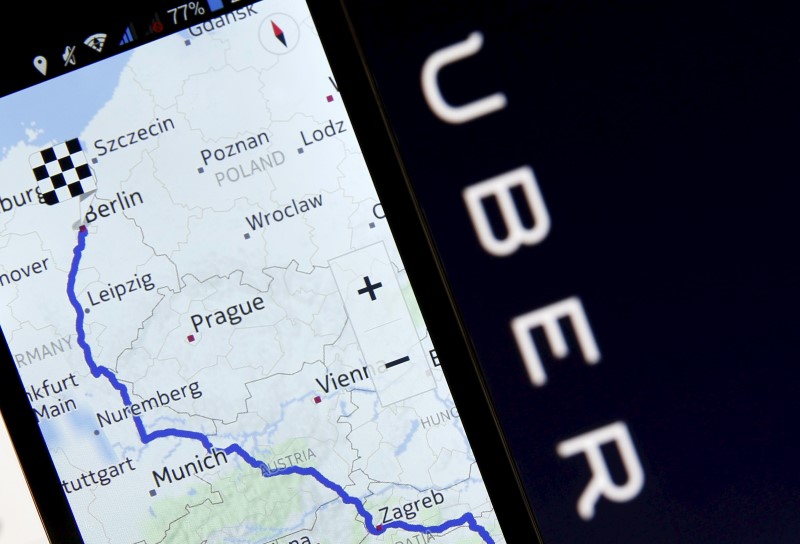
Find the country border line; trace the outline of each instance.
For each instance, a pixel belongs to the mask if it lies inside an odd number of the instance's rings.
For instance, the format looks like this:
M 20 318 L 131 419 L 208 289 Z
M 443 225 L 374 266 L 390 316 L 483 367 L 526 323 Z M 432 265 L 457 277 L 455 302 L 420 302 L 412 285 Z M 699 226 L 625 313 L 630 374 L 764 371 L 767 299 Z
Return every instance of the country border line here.
M 293 474 L 312 477 L 319 483 L 337 494 L 344 503 L 354 506 L 359 514 L 364 518 L 366 528 L 370 534 L 377 535 L 383 534 L 387 529 L 399 529 L 411 532 L 425 532 L 440 533 L 465 524 L 488 544 L 496 544 L 486 528 L 480 525 L 472 513 L 468 512 L 459 517 L 434 526 L 428 526 L 397 520 L 375 526 L 373 515 L 365 507 L 361 500 L 348 494 L 343 487 L 334 482 L 312 467 L 304 467 L 292 466 L 274 471 L 269 471 L 267 465 L 254 457 L 238 444 L 234 443 L 220 450 L 228 454 L 236 454 L 252 467 L 260 470 L 264 478 Z M 97 364 L 94 360 L 90 346 L 87 342 L 84 326 L 85 313 L 75 293 L 75 286 L 80 260 L 85 249 L 88 230 L 85 226 L 81 226 L 78 233 L 78 239 L 68 276 L 67 287 L 67 295 L 77 315 L 76 320 L 77 342 L 83 351 L 85 360 L 94 378 L 104 378 L 119 392 L 125 406 L 129 406 L 133 404 L 126 386 L 119 381 L 114 373 L 106 367 Z M 199 441 L 208 452 L 215 449 L 208 436 L 198 432 L 169 428 L 148 432 L 139 416 L 134 416 L 133 419 L 142 443 L 146 444 L 160 438 L 175 437 Z

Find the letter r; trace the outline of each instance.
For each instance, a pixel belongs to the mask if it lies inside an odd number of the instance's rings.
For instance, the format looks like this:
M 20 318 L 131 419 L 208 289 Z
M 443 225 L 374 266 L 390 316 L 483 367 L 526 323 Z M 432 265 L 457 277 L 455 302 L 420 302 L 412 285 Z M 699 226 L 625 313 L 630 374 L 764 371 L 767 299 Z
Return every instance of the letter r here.
M 585 520 L 591 520 L 595 514 L 595 506 L 602 496 L 614 502 L 628 502 L 638 496 L 644 486 L 645 475 L 627 426 L 624 422 L 619 421 L 561 442 L 556 447 L 559 457 L 566 458 L 582 453 L 586 456 L 593 476 L 578 500 L 577 509 L 580 516 Z M 621 485 L 616 484 L 611 476 L 601 448 L 605 444 L 614 443 L 618 450 L 627 476 L 625 483 Z
M 524 166 L 470 186 L 464 189 L 462 195 L 480 243 L 487 252 L 500 257 L 511 255 L 523 245 L 535 245 L 545 239 L 550 229 L 550 217 L 531 167 Z M 485 209 L 483 200 L 492 197 L 496 197 L 503 222 L 508 230 L 505 238 L 501 239 L 495 235 Z M 523 224 L 511 193 L 514 187 L 521 188 L 534 222 L 532 227 L 528 228 Z
M 582 304 L 578 297 L 571 297 L 564 300 L 522 315 L 512 319 L 511 326 L 517 345 L 533 385 L 539 387 L 545 385 L 547 376 L 531 335 L 532 330 L 539 327 L 543 328 L 549 345 L 555 358 L 565 358 L 569 352 L 563 333 L 558 322 L 559 318 L 569 318 L 584 359 L 588 364 L 595 364 L 599 362 L 601 356 Z

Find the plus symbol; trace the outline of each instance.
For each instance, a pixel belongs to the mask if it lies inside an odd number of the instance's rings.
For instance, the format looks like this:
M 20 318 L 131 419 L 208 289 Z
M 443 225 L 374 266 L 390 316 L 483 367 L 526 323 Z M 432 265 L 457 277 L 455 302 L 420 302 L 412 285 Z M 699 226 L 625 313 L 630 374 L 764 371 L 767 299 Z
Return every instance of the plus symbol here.
M 368 293 L 372 301 L 376 301 L 376 296 L 375 292 L 377 289 L 382 287 L 382 283 L 378 282 L 374 284 L 371 283 L 369 277 L 365 276 L 363 279 L 365 283 L 365 287 L 358 290 L 358 294 L 362 295 Z

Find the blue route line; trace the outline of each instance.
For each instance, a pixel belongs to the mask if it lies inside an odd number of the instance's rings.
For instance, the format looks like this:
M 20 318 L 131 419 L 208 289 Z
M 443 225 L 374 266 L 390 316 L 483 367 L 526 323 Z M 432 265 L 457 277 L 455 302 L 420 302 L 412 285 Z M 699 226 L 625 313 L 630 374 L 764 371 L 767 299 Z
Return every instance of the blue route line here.
M 220 450 L 228 454 L 237 454 L 249 465 L 260 470 L 265 478 L 293 474 L 312 477 L 319 483 L 337 494 L 345 504 L 352 505 L 364 519 L 366 529 L 373 535 L 383 534 L 386 530 L 394 528 L 412 532 L 440 533 L 465 524 L 488 544 L 496 544 L 487 529 L 480 525 L 472 513 L 468 512 L 459 517 L 437 525 L 428 526 L 397 520 L 375 526 L 373 516 L 365 507 L 361 500 L 348 494 L 342 487 L 326 477 L 314 468 L 293 466 L 272 471 L 266 464 L 258 460 L 236 443 Z M 119 392 L 125 406 L 129 406 L 133 404 L 126 386 L 119 381 L 114 373 L 106 367 L 97 364 L 94 360 L 90 346 L 87 342 L 84 327 L 85 313 L 75 293 L 75 284 L 82 254 L 85 248 L 89 230 L 82 226 L 79 231 L 77 244 L 73 251 L 74 255 L 68 276 L 67 287 L 67 295 L 76 312 L 77 343 L 83 351 L 85 360 L 94 378 L 106 378 L 115 390 Z M 214 447 L 207 435 L 197 432 L 170 428 L 147 432 L 139 416 L 134 416 L 133 419 L 142 443 L 146 444 L 160 438 L 175 437 L 199 441 L 207 451 L 211 452 Z

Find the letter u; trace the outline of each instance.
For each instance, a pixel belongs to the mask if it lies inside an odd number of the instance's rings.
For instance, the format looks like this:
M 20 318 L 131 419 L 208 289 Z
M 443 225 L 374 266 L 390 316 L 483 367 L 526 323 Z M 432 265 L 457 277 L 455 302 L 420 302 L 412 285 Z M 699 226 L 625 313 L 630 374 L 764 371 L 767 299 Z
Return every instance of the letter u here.
M 241 312 L 241 315 L 247 315 L 253 312 L 250 301 L 249 300 L 246 304 L 247 309 L 245 309 L 241 303 L 238 305 Z
M 180 467 L 179 472 L 180 476 L 176 473 L 175 469 L 171 469 L 170 472 L 172 473 L 173 479 L 174 481 L 178 481 L 184 479 L 186 476 L 184 472 L 183 467 Z

